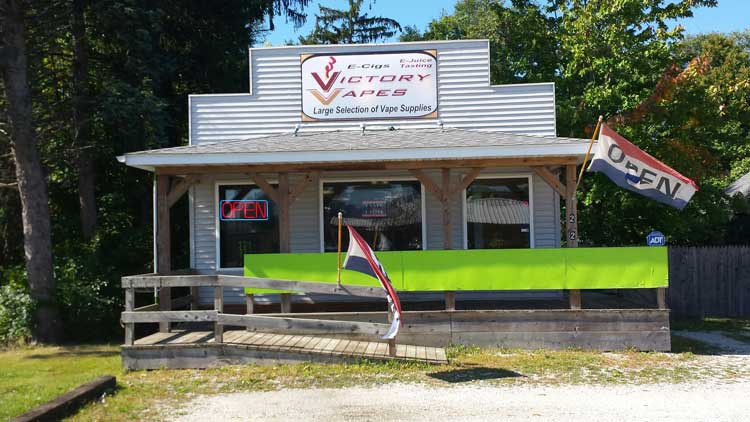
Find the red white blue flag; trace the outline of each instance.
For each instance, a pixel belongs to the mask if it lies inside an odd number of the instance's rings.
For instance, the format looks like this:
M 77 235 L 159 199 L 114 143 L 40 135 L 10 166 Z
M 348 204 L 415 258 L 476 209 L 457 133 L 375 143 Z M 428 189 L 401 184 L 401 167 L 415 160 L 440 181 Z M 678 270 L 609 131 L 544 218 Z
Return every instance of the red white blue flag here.
M 598 148 L 587 171 L 602 172 L 619 186 L 681 210 L 684 208 L 698 189 L 696 183 L 637 147 L 607 126 L 602 124 L 598 142 Z
M 379 280 L 386 293 L 390 312 L 392 317 L 392 323 L 387 333 L 381 338 L 386 339 L 393 339 L 397 335 L 400 325 L 401 304 L 397 294 L 391 283 L 384 268 L 378 260 L 373 251 L 367 243 L 355 229 L 350 225 L 346 225 L 350 235 L 349 246 L 343 268 L 354 271 L 360 272 L 366 274 Z

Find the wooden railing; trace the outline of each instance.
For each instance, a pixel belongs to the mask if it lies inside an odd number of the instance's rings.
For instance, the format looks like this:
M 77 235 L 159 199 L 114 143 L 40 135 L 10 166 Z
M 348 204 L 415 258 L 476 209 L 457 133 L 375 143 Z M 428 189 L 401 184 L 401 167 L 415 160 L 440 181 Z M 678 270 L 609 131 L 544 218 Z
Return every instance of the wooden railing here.
M 332 284 L 313 282 L 283 280 L 225 275 L 168 275 L 147 274 L 143 275 L 122 277 L 122 286 L 125 291 L 125 310 L 121 315 L 121 321 L 125 329 L 125 345 L 131 346 L 135 343 L 134 326 L 138 323 L 153 323 L 166 324 L 178 322 L 205 322 L 214 324 L 214 343 L 219 344 L 223 343 L 224 326 L 243 326 L 249 331 L 280 333 L 292 331 L 315 334 L 339 334 L 354 333 L 381 337 L 388 331 L 389 325 L 379 323 L 297 318 L 291 318 L 280 316 L 240 315 L 223 313 L 224 301 L 223 289 L 227 287 L 275 289 L 306 293 L 338 294 L 356 296 L 384 298 L 385 294 L 382 289 L 373 287 L 345 285 L 340 286 Z M 137 288 L 153 288 L 170 289 L 176 287 L 214 287 L 214 310 L 172 310 L 172 309 L 190 304 L 192 299 L 190 295 L 175 299 L 168 304 L 154 304 L 135 308 L 135 294 Z M 395 354 L 395 341 L 389 341 L 389 350 Z

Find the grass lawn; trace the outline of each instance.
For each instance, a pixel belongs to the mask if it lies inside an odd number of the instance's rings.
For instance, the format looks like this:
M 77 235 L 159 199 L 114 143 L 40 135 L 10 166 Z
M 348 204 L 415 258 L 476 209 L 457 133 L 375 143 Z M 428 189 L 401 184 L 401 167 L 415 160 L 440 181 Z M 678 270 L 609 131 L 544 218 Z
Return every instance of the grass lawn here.
M 94 346 L 56 347 L 33 347 L 8 350 L 0 352 L 0 421 L 8 420 L 81 384 L 90 381 L 99 376 L 107 374 L 121 376 L 119 346 L 97 345 Z
M 577 351 L 528 351 L 456 347 L 448 348 L 451 365 L 433 366 L 423 364 L 390 362 L 378 363 L 365 361 L 354 364 L 307 364 L 264 366 L 246 365 L 197 370 L 164 370 L 123 372 L 120 368 L 119 347 L 106 345 L 67 347 L 41 347 L 0 351 L 0 421 L 15 416 L 76 386 L 104 374 L 115 375 L 118 380 L 118 393 L 88 406 L 69 420 L 76 421 L 105 421 L 160 420 L 160 409 L 188 399 L 193 395 L 243 391 L 259 391 L 283 388 L 366 386 L 392 382 L 418 382 L 442 385 L 474 381 L 496 384 L 530 384 L 595 383 L 599 384 L 677 382 L 688 381 L 709 375 L 724 376 L 750 376 L 750 368 L 741 374 L 722 368 L 710 369 L 713 373 L 707 374 L 704 367 L 698 374 L 694 369 L 697 356 L 689 350 L 700 352 L 701 346 L 695 342 L 684 342 L 680 347 L 687 351 L 670 354 L 627 351 L 616 353 Z

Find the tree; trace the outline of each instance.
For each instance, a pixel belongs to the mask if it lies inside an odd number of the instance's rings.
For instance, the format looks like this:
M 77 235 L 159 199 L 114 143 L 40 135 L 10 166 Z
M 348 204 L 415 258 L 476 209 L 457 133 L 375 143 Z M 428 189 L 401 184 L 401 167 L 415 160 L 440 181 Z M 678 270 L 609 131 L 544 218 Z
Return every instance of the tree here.
M 72 101 L 73 111 L 73 143 L 76 148 L 76 164 L 78 172 L 78 192 L 80 212 L 81 230 L 84 240 L 90 240 L 93 236 L 97 225 L 96 184 L 96 175 L 94 155 L 90 149 L 94 146 L 91 141 L 91 120 L 90 107 L 92 99 L 90 94 L 89 79 L 88 41 L 86 31 L 85 11 L 87 4 L 87 0 L 72 0 L 72 21 L 71 28 L 73 44 L 73 84 L 74 92 Z
M 56 342 L 60 340 L 62 326 L 55 300 L 55 280 L 53 272 L 49 201 L 47 185 L 37 146 L 36 131 L 33 120 L 31 92 L 29 88 L 26 46 L 26 14 L 21 0 L 1 0 L 0 7 L 2 14 L 2 65 L 3 83 L 7 100 L 7 110 L 10 126 L 11 149 L 15 163 L 17 181 L 22 207 L 22 215 L 27 275 L 32 298 L 36 301 L 36 315 L 35 338 L 42 342 Z
M 400 24 L 393 19 L 377 16 L 371 17 L 361 11 L 364 0 L 349 0 L 349 10 L 341 10 L 319 6 L 319 14 L 316 14 L 316 23 L 312 32 L 306 37 L 299 37 L 299 44 L 339 44 L 343 43 L 354 44 L 372 43 L 394 36 L 401 28 Z
M 691 17 L 693 8 L 704 6 L 715 6 L 716 0 L 682 0 L 678 1 L 652 0 L 630 1 L 589 0 L 551 0 L 550 12 L 560 13 L 558 35 L 560 45 L 558 78 L 556 82 L 558 121 L 558 134 L 566 136 L 587 136 L 586 130 L 591 131 L 599 115 L 612 116 L 634 108 L 648 98 L 664 72 L 673 63 L 671 48 L 683 37 L 683 29 L 680 25 L 670 28 L 669 22 L 676 19 Z
M 673 65 L 663 74 L 647 99 L 630 110 L 611 119 L 620 132 L 637 141 L 640 147 L 697 181 L 700 188 L 689 205 L 681 212 L 653 203 L 639 196 L 618 190 L 599 177 L 584 180 L 583 201 L 581 221 L 590 221 L 581 234 L 593 244 L 607 243 L 613 238 L 622 243 L 639 244 L 650 229 L 658 229 L 670 235 L 673 244 L 705 244 L 744 243 L 748 242 L 747 203 L 741 198 L 728 199 L 723 192 L 727 185 L 750 169 L 750 102 L 750 59 L 748 34 L 711 34 L 692 37 L 678 43 L 672 48 Z
M 490 39 L 490 74 L 492 83 L 548 82 L 554 79 L 558 64 L 558 40 L 555 36 L 557 20 L 532 0 L 515 0 L 508 2 L 499 2 L 495 0 L 463 0 L 456 3 L 453 13 L 433 20 L 421 38 L 431 40 Z M 419 31 L 409 27 L 402 37 L 402 41 L 414 40 L 420 38 Z

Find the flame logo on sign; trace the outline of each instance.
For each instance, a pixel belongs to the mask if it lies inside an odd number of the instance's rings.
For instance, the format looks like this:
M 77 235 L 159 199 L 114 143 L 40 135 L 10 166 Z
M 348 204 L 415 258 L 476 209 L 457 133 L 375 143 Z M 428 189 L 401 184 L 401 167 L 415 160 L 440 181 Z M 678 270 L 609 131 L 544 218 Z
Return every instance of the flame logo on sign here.
M 329 62 L 325 67 L 325 75 L 326 79 L 330 79 L 330 71 L 332 71 L 336 62 L 336 59 L 332 56 L 329 57 Z
M 329 62 L 324 66 L 325 74 L 325 83 L 317 72 L 311 72 L 311 75 L 323 92 L 311 88 L 309 91 L 322 105 L 329 105 L 339 94 L 343 90 L 340 88 L 332 89 L 333 86 L 341 72 L 339 71 L 333 72 L 336 60 L 333 56 L 329 56 Z

